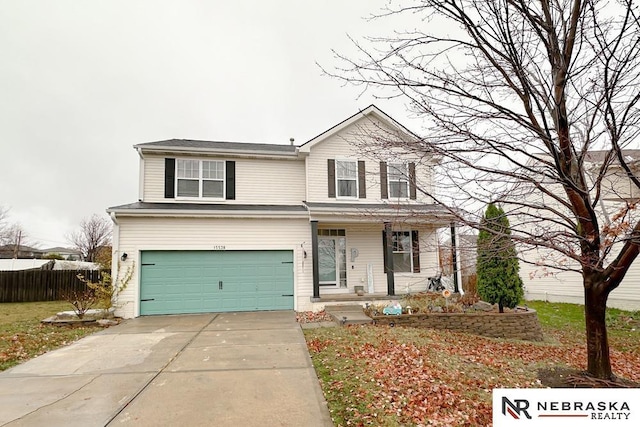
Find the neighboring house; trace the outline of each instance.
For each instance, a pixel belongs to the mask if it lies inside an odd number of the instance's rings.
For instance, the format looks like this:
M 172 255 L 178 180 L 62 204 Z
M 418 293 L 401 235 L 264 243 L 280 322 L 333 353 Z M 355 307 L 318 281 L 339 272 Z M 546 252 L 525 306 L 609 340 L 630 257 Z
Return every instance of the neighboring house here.
M 400 152 L 371 150 L 374 140 L 392 137 L 414 142 L 417 137 L 375 106 L 370 106 L 300 146 L 187 140 L 169 140 L 135 145 L 140 161 L 139 202 L 108 208 L 115 225 L 113 234 L 114 274 L 122 276 L 127 269 L 133 268 L 132 278 L 118 297 L 118 316 L 129 317 L 152 314 L 294 309 L 299 311 L 319 309 L 333 297 L 355 293 L 355 286 L 362 286 L 369 295 L 384 296 L 425 289 L 427 278 L 438 272 L 436 230 L 449 225 L 452 219 L 446 210 L 422 194 L 418 187 L 431 189 L 433 159 Z
M 477 293 L 476 278 L 477 244 L 477 235 L 473 234 L 463 234 L 464 232 L 457 231 L 456 236 L 456 261 L 459 280 L 464 292 Z M 447 276 L 451 276 L 453 263 L 452 258 L 452 243 L 451 239 L 447 239 L 440 247 L 440 256 L 443 274 Z
M 73 261 L 81 261 L 82 255 L 80 251 L 73 249 L 61 247 L 52 247 L 54 248 L 43 249 L 43 257 L 50 256 L 56 254 L 61 256 L 64 260 Z
M 0 259 L 0 271 L 34 270 L 34 269 L 45 270 L 99 270 L 100 266 L 96 263 L 77 261 L 55 260 L 30 258 L 32 259 Z
M 0 260 L 0 271 L 12 271 L 44 269 L 45 270 L 52 270 L 54 262 L 52 260 L 44 259 L 34 259 L 36 258 L 26 259 L 4 258 Z
M 101 268 L 99 264 L 92 262 L 79 261 L 69 260 L 55 260 L 52 270 L 100 270 Z
M 584 304 L 584 291 L 581 273 L 542 266 L 545 263 L 577 268 L 577 265 L 566 258 L 543 248 L 532 250 L 522 251 L 520 255 L 526 262 L 520 262 L 521 269 L 520 274 L 523 281 L 525 293 L 525 299 Z M 607 174 L 602 181 L 602 197 L 598 207 L 607 214 L 599 220 L 603 226 L 608 220 L 614 218 L 619 209 L 627 202 L 636 203 L 639 199 L 640 195 L 638 191 L 621 169 L 620 165 L 614 163 L 609 169 Z M 608 306 L 622 309 L 635 310 L 640 310 L 640 286 L 636 285 L 640 282 L 640 260 L 636 259 L 630 268 L 620 286 L 611 293 L 608 299 Z M 594 183 L 606 152 L 600 151 L 588 152 L 586 160 L 590 173 L 589 178 Z M 640 162 L 640 150 L 623 150 L 626 160 L 638 177 Z M 550 205 L 551 201 L 547 199 L 534 199 L 533 194 L 529 200 L 532 204 L 545 205 Z M 615 245 L 612 254 L 616 254 Z M 638 212 L 633 215 L 638 219 Z
M 0 259 L 16 258 L 20 259 L 37 258 L 41 258 L 44 254 L 43 250 L 24 245 L 19 245 L 11 244 L 9 245 L 0 246 Z

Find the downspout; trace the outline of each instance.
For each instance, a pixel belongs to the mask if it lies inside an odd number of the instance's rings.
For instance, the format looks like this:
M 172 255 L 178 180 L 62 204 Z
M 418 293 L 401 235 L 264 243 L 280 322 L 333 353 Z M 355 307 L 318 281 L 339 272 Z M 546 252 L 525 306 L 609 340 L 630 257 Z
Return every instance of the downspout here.
M 395 296 L 395 279 L 394 272 L 393 255 L 392 236 L 393 236 L 391 223 L 385 221 L 384 226 L 384 230 L 386 238 L 386 245 L 383 249 L 386 254 L 385 260 L 386 258 L 387 284 L 387 296 Z
M 138 153 L 140 159 L 139 160 L 139 195 L 138 200 L 141 201 L 144 199 L 144 184 L 145 166 L 144 157 L 141 148 L 137 147 L 136 149 Z
M 112 260 L 111 264 L 112 276 L 112 284 L 115 284 L 117 280 L 119 272 L 118 270 L 119 260 L 119 224 L 117 220 L 115 212 L 110 212 L 110 217 L 114 225 L 112 235 Z
M 313 299 L 320 299 L 319 288 L 320 290 L 319 281 L 319 264 L 318 241 L 318 220 L 311 220 L 310 223 L 311 223 L 312 255 L 313 294 Z
M 454 293 L 459 293 L 458 271 L 457 252 L 455 232 L 455 223 L 452 222 L 450 226 L 451 236 L 451 254 L 453 275 L 454 289 Z

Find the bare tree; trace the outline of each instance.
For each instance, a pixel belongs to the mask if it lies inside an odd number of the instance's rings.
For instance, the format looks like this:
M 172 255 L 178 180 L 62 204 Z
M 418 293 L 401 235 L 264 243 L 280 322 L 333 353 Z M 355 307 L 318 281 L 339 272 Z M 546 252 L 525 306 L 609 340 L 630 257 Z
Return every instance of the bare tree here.
M 397 147 L 416 153 L 440 156 L 442 183 L 452 187 L 438 193 L 422 188 L 436 200 L 452 207 L 472 209 L 472 203 L 499 203 L 510 217 L 512 236 L 522 251 L 543 249 L 558 256 L 545 257 L 540 264 L 581 272 L 584 286 L 588 372 L 598 378 L 613 379 L 605 321 L 606 302 L 611 291 L 618 287 L 639 252 L 640 224 L 635 208 L 640 182 L 625 152 L 640 133 L 640 25 L 637 2 L 596 0 L 422 0 L 385 10 L 372 19 L 393 19 L 401 16 L 405 23 L 415 21 L 416 29 L 396 32 L 391 36 L 354 41 L 358 54 L 338 55 L 339 65 L 327 73 L 383 97 L 399 97 L 408 102 L 410 110 L 423 119 L 425 137 L 416 143 L 392 137 L 379 139 L 372 152 Z M 609 179 L 615 172 L 631 191 L 622 192 Z M 478 217 L 459 217 L 478 228 Z
M 14 246 L 16 251 L 18 251 L 20 246 L 29 245 L 27 233 L 24 228 L 21 224 L 16 222 L 17 223 L 13 223 L 5 225 L 3 229 L 1 241 L 2 245 L 9 245 Z
M 5 206 L 0 206 L 0 244 L 4 244 L 4 241 L 8 224 L 7 225 L 8 208 L 3 207 Z
M 12 247 L 11 251 L 14 253 L 10 254 L 14 257 L 18 257 L 20 250 L 20 246 L 29 245 L 28 236 L 23 226 L 19 223 L 10 223 L 8 220 L 8 215 L 9 209 L 2 206 L 0 206 L 0 246 L 7 246 Z
M 80 224 L 80 229 L 68 235 L 67 240 L 78 250 L 82 253 L 83 258 L 87 261 L 94 262 L 99 251 L 104 246 L 111 245 L 111 239 L 112 229 L 111 222 L 106 218 L 93 214 L 92 216 L 83 219 Z

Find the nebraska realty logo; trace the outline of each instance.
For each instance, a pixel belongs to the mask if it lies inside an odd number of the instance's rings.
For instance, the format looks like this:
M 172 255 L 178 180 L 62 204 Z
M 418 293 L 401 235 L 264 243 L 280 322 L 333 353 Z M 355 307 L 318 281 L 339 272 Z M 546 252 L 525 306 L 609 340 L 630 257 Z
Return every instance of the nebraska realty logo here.
M 561 421 L 563 427 L 582 426 L 640 426 L 640 389 L 493 389 L 493 427 L 522 426 L 547 426 L 558 425 Z

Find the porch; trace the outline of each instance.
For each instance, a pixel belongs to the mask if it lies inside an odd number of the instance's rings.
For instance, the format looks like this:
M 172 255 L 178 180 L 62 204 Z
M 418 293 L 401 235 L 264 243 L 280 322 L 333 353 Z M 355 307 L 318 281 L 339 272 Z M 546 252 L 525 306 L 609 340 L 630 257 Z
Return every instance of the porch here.
M 312 311 L 317 312 L 323 310 L 332 317 L 335 323 L 340 325 L 363 324 L 372 323 L 372 319 L 365 314 L 363 310 L 367 305 L 376 304 L 386 305 L 392 301 L 401 298 L 390 296 L 384 293 L 376 293 L 374 294 L 365 294 L 360 296 L 356 294 L 333 294 L 323 295 L 318 298 L 311 298 L 313 308 Z
M 321 303 L 333 305 L 344 303 L 357 303 L 364 306 L 367 303 L 372 303 L 401 298 L 398 296 L 390 296 L 385 293 L 363 294 L 365 295 L 360 296 L 354 293 L 347 294 L 322 294 L 318 297 L 311 297 L 311 303 Z

